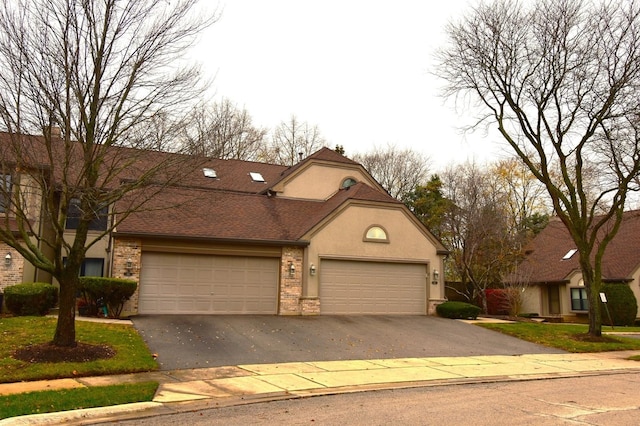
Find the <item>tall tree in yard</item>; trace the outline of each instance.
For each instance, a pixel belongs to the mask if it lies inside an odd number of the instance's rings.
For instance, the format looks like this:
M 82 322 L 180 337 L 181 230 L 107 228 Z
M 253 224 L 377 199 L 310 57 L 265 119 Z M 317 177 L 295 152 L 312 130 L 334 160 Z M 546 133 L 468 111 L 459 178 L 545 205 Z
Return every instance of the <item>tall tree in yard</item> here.
M 168 139 L 155 132 L 158 122 L 165 129 L 173 129 L 190 104 L 206 87 L 199 82 L 199 68 L 187 64 L 182 56 L 201 31 L 215 21 L 214 14 L 197 10 L 196 0 L 157 1 L 151 0 L 16 0 L 2 2 L 0 13 L 0 118 L 8 139 L 2 146 L 0 167 L 6 184 L 1 187 L 4 203 L 0 239 L 12 247 L 37 268 L 52 275 L 60 284 L 59 315 L 53 343 L 58 346 L 75 346 L 75 293 L 81 266 L 88 248 L 110 232 L 127 214 L 143 207 L 157 189 L 152 183 L 168 182 L 180 168 L 161 159 L 187 157 L 183 156 L 157 156 L 158 161 L 147 164 L 137 156 L 140 150 L 167 148 Z M 45 234 L 33 228 L 34 209 L 52 225 Z M 69 211 L 74 215 L 75 229 L 72 240 L 65 240 L 65 225 Z M 92 223 L 104 216 L 106 210 L 110 219 L 100 233 L 89 233 Z M 114 210 L 115 203 L 136 190 L 136 197 L 131 197 L 125 210 Z M 41 198 L 41 207 L 28 202 Z M 28 137 L 27 134 L 43 134 L 39 137 Z
M 325 146 L 325 140 L 321 135 L 319 128 L 308 123 L 300 121 L 294 114 L 288 120 L 281 122 L 272 132 L 271 139 L 271 143 L 264 145 L 262 151 L 258 156 L 261 161 L 290 166 L 295 164 L 305 157 Z
M 607 246 L 618 230 L 629 193 L 638 189 L 635 180 L 640 170 L 640 105 L 638 101 L 640 74 L 640 10 L 638 2 L 618 0 L 601 2 L 570 0 L 539 0 L 529 3 L 505 0 L 479 4 L 460 20 L 447 26 L 448 44 L 438 52 L 439 73 L 447 82 L 446 95 L 465 99 L 479 106 L 481 114 L 477 123 L 496 126 L 503 138 L 546 189 L 555 213 L 568 229 L 578 250 L 581 269 L 589 301 L 589 335 L 601 336 L 601 313 L 598 299 L 602 278 L 602 259 Z M 591 172 L 597 181 L 595 187 L 588 177 Z
M 183 129 L 180 139 L 185 150 L 191 154 L 224 159 L 255 160 L 260 149 L 262 149 L 267 130 L 253 125 L 252 118 L 246 109 L 240 109 L 227 99 L 223 99 L 210 105 L 204 104 L 198 106 L 191 112 L 188 123 Z
M 436 237 L 441 238 L 444 232 L 443 225 L 444 218 L 452 206 L 449 200 L 444 197 L 443 192 L 443 183 L 438 175 L 433 175 L 429 181 L 423 185 L 417 185 L 414 190 L 406 194 L 405 199 L 405 204 L 416 216 Z
M 377 181 L 395 198 L 405 201 L 406 197 L 419 185 L 424 184 L 427 179 L 430 162 L 429 158 L 418 152 L 408 149 L 401 149 L 392 144 L 387 144 L 386 147 L 375 147 L 370 151 L 363 154 L 358 154 L 353 157 L 354 160 L 360 162 Z
M 491 184 L 491 173 L 473 162 L 462 165 L 449 167 L 441 176 L 443 183 L 443 195 L 448 201 L 448 207 L 445 212 L 443 222 L 442 240 L 451 251 L 450 260 L 447 272 L 449 279 L 461 282 L 464 295 L 470 302 L 481 301 L 484 311 L 487 312 L 486 289 L 490 286 L 501 282 L 503 274 L 512 267 L 517 248 L 514 244 L 514 236 L 510 228 L 510 222 L 505 205 L 505 194 L 495 191 Z

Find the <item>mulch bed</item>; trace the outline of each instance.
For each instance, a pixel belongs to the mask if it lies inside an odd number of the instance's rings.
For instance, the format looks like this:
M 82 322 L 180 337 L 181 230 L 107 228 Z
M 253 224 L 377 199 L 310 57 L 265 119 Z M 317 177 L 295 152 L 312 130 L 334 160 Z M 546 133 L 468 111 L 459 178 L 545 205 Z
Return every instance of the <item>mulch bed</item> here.
M 15 351 L 13 355 L 13 358 L 31 363 L 44 363 L 48 362 L 52 363 L 65 362 L 85 362 L 112 358 L 116 353 L 112 348 L 106 345 L 93 345 L 81 343 L 77 343 L 75 347 L 62 347 L 56 346 L 50 343 L 31 345 Z

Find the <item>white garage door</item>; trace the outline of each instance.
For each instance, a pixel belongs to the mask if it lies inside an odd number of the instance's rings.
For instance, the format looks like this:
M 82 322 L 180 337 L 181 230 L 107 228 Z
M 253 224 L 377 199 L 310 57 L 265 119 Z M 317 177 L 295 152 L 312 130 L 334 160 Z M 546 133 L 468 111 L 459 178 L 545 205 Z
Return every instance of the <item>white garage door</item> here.
M 143 253 L 140 278 L 139 313 L 147 314 L 277 314 L 279 259 L 166 253 Z
M 322 260 L 320 273 L 320 309 L 322 314 L 426 314 L 427 282 L 425 265 L 331 260 Z

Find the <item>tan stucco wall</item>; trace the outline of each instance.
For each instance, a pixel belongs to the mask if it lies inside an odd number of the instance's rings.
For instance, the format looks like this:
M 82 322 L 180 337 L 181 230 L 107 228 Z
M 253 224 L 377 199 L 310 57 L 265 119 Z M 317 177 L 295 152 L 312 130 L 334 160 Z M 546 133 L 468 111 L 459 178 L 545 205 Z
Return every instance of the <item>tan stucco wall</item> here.
M 303 285 L 303 297 L 314 298 L 319 296 L 319 284 L 322 273 L 321 260 L 324 258 L 403 262 L 414 262 L 429 265 L 428 269 L 430 277 L 426 278 L 428 299 L 438 301 L 444 299 L 443 270 L 442 256 L 438 256 L 436 247 L 415 224 L 401 207 L 388 208 L 379 206 L 351 205 L 340 213 L 336 218 L 303 238 L 312 241 L 306 251 L 305 262 L 305 281 Z M 363 241 L 367 229 L 373 225 L 381 226 L 387 233 L 389 242 L 375 242 Z M 431 275 L 434 268 L 439 270 L 439 282 L 435 285 L 431 284 Z M 312 263 L 316 266 L 316 273 L 313 277 L 307 273 Z M 322 303 L 320 299 L 320 311 Z
M 22 205 L 25 206 L 25 213 L 32 225 L 33 229 L 37 232 L 41 231 L 40 217 L 42 206 L 42 199 L 40 187 L 34 179 L 27 174 L 20 174 L 18 178 L 14 183 L 20 185 L 15 190 L 15 197 L 19 191 Z M 20 255 L 17 255 L 22 266 L 20 270 L 22 275 L 18 282 L 25 282 L 42 281 L 35 274 L 35 268 L 28 262 L 24 261 Z M 37 244 L 36 238 L 32 237 L 31 244 Z
M 629 285 L 633 292 L 636 299 L 636 301 L 638 305 L 638 310 L 636 314 L 636 318 L 640 318 L 640 267 L 632 274 L 633 280 L 633 281 L 629 283 Z
M 295 175 L 293 179 L 287 181 L 282 185 L 278 185 L 273 188 L 279 192 L 278 197 L 325 200 L 340 189 L 341 185 L 345 178 L 350 177 L 358 181 L 362 181 L 373 187 L 376 184 L 356 167 L 338 167 L 334 164 L 330 166 L 321 164 L 313 164 L 305 168 Z
M 545 315 L 541 308 L 542 306 L 542 292 L 540 286 L 528 286 L 524 292 L 522 309 L 522 313 L 537 313 L 541 315 Z

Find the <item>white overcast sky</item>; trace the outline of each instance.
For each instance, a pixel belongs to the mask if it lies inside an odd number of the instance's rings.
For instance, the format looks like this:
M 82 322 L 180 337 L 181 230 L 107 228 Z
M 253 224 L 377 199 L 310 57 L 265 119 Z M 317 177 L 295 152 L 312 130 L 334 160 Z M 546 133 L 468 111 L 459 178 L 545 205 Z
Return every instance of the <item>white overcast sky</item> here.
M 458 128 L 473 121 L 470 111 L 455 111 L 452 101 L 445 103 L 438 93 L 443 81 L 433 76 L 433 51 L 444 43 L 444 28 L 447 22 L 458 17 L 470 7 L 468 0 L 449 0 L 443 3 L 414 0 L 220 0 L 220 20 L 205 32 L 194 52 L 206 75 L 215 76 L 212 87 L 214 99 L 226 98 L 249 111 L 256 125 L 273 128 L 294 114 L 301 120 L 318 126 L 329 147 L 343 144 L 347 156 L 389 143 L 419 151 L 430 157 L 435 172 L 450 164 L 473 160 L 484 163 L 508 152 L 499 138 L 486 136 L 480 132 L 464 136 Z

